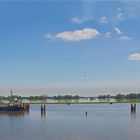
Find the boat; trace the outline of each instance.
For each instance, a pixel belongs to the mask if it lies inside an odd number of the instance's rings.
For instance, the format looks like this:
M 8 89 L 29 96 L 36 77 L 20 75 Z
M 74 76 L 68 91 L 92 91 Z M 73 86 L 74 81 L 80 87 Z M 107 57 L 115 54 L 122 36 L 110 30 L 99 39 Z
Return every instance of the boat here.
M 5 112 L 10 111 L 25 111 L 29 110 L 29 104 L 11 104 L 7 105 L 9 104 L 3 104 L 5 105 L 0 105 L 0 111 L 7 111 Z
M 12 96 L 13 92 L 14 91 L 10 90 L 11 94 L 11 98 L 10 98 L 8 103 L 4 103 L 2 101 L 0 104 L 0 112 L 14 112 L 18 111 L 16 112 L 21 111 L 29 111 L 30 105 L 26 103 L 22 103 L 22 101 L 17 99 L 18 98 L 14 98 L 14 100 Z

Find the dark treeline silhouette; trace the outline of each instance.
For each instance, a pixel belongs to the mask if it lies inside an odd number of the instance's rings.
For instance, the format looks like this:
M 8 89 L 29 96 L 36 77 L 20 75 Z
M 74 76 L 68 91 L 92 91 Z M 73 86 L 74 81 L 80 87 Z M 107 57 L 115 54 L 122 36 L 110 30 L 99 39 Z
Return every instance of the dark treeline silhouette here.
M 57 100 L 61 100 L 72 99 L 79 99 L 81 97 L 78 95 L 73 95 L 75 96 L 69 95 L 65 95 L 61 96 L 63 95 L 60 95 L 52 97 Z
M 42 95 L 40 96 L 33 96 L 25 97 L 14 95 L 12 97 L 10 96 L 5 97 L 7 96 L 0 96 L 0 100 L 8 100 L 12 98 L 14 99 L 17 98 L 19 100 L 25 100 L 23 99 L 32 100 L 43 100 L 50 99 L 61 100 L 74 99 L 78 99 L 81 97 L 78 95 L 60 95 L 51 97 Z
M 100 95 L 99 94 L 98 99 L 107 99 L 114 98 L 110 95 Z
M 140 93 L 131 93 L 126 95 L 120 94 L 116 95 L 116 99 L 140 99 Z
M 14 95 L 12 97 L 13 99 L 17 98 L 19 100 L 23 100 L 25 99 L 30 100 L 44 100 L 49 99 L 60 100 L 64 100 L 77 99 L 75 100 L 84 99 L 90 99 L 90 101 L 97 99 L 95 98 L 101 99 L 105 99 L 109 100 L 110 99 L 122 100 L 126 99 L 124 100 L 139 100 L 140 98 L 140 93 L 136 93 L 124 94 L 119 94 L 121 93 L 117 94 L 116 96 L 108 95 L 110 94 L 105 95 L 101 95 L 94 97 L 91 96 L 87 97 L 81 97 L 78 95 L 63 95 L 53 96 L 53 97 L 41 95 L 42 96 L 33 96 L 25 97 Z M 0 100 L 7 100 L 11 99 L 11 96 L 0 96 Z
M 40 96 L 31 96 L 27 98 L 30 100 L 46 100 L 47 98 L 47 97 L 42 95 Z
M 24 97 L 16 95 L 12 95 L 12 97 L 10 96 L 5 97 L 7 96 L 0 96 L 0 100 L 8 100 L 12 98 L 12 99 L 16 99 L 15 98 L 19 100 L 25 100 L 23 99 L 32 100 L 46 100 L 48 98 L 45 96 L 40 95 L 42 96 L 34 96 Z
M 140 99 L 140 93 L 131 93 L 126 95 L 124 94 L 117 94 L 116 96 L 106 95 L 101 95 L 96 98 L 100 99 L 108 99 L 112 98 L 113 99 L 119 100 L 128 99 L 126 100 L 135 99 Z

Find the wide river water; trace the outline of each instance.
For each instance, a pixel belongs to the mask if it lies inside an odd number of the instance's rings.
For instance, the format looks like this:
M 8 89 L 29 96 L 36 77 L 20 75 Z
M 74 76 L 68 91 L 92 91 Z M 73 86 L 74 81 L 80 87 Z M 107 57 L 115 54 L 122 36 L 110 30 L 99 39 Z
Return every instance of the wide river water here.
M 103 104 L 81 105 L 62 105 L 46 105 L 46 114 L 41 114 L 40 109 L 40 105 L 31 105 L 30 111 L 25 113 L 0 113 L 0 140 L 140 140 L 140 104 L 137 104 L 137 109 L 136 113 L 130 113 L 130 104 Z M 86 110 L 87 112 L 87 117 L 86 114 Z

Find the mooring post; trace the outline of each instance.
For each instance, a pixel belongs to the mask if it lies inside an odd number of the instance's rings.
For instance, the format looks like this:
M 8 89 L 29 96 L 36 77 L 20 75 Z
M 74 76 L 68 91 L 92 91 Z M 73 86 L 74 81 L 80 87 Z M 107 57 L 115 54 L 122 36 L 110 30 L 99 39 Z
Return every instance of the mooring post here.
M 41 103 L 41 112 L 43 112 L 44 108 L 43 110 L 43 105 Z
M 134 105 L 134 110 L 136 113 L 136 102 Z
M 131 102 L 131 112 L 133 112 L 133 104 Z
M 44 113 L 46 110 L 46 105 L 44 103 Z
M 136 112 L 136 103 L 131 103 L 131 112 Z
M 87 118 L 87 110 L 85 113 L 85 114 Z

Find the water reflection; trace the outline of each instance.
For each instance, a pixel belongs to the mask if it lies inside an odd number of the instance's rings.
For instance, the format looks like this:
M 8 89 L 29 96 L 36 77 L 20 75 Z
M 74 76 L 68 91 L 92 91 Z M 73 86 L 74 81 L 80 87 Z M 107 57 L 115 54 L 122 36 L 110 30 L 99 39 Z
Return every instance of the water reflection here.
M 30 112 L 7 112 L 9 113 L 1 112 L 0 115 L 0 124 L 2 129 L 0 129 L 0 139 L 4 140 L 8 140 L 12 139 L 17 140 L 45 140 L 47 137 L 47 140 L 66 140 L 64 139 L 71 140 L 110 140 L 139 140 L 140 134 L 139 132 L 140 128 L 139 122 L 140 122 L 140 115 L 140 104 L 137 104 L 137 112 L 131 112 L 130 106 L 127 104 L 114 104 L 111 106 L 107 104 L 101 104 L 97 105 L 97 104 L 86 105 L 80 104 L 82 105 L 69 105 L 71 106 L 63 105 L 46 105 L 46 111 L 41 113 L 40 105 L 31 105 Z
M 44 119 L 42 118 L 47 118 L 46 114 L 46 110 L 45 112 L 41 112 L 41 118 Z
M 0 116 L 9 116 L 13 117 L 11 116 L 20 117 L 24 117 L 25 115 L 29 115 L 29 111 L 17 111 L 19 112 L 15 111 L 17 112 L 0 112 Z
M 136 120 L 136 111 L 131 111 L 131 120 Z
M 136 120 L 136 103 L 131 103 L 131 120 Z
M 88 112 L 87 114 L 87 110 L 85 113 L 87 119 Z

